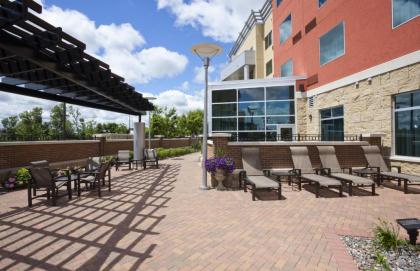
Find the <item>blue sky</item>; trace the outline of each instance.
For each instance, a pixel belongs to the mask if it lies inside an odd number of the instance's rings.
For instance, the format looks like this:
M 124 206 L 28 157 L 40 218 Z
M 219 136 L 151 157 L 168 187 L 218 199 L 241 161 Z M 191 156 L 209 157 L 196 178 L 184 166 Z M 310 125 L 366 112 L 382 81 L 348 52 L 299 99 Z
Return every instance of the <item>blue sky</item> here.
M 202 107 L 203 95 L 203 73 L 200 60 L 189 51 L 193 44 L 204 42 L 215 42 L 224 48 L 224 53 L 213 60 L 210 77 L 211 80 L 218 80 L 221 67 L 228 61 L 227 54 L 252 9 L 259 9 L 265 0 L 132 0 L 36 0 L 42 4 L 44 11 L 40 16 L 45 20 L 71 34 L 87 44 L 87 51 L 108 63 L 113 71 L 122 76 L 140 92 L 148 96 L 152 95 L 157 97 L 156 103 L 162 106 L 175 107 L 181 114 Z M 34 106 L 40 106 L 45 110 L 44 117 L 48 119 L 49 111 L 55 103 L 29 98 L 24 98 L 0 92 L 0 106 L 5 109 L 0 112 L 0 119 L 29 109 Z M 80 108 L 86 119 L 108 122 L 112 121 L 126 122 L 128 116 L 84 108 Z

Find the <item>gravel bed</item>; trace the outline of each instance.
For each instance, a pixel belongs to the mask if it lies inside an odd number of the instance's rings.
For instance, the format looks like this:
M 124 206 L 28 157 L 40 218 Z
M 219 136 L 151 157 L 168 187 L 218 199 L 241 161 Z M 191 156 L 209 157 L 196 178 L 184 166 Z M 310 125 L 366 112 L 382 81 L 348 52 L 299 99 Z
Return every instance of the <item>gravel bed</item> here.
M 376 261 L 376 251 L 372 239 L 352 236 L 342 236 L 341 239 L 345 244 L 349 252 L 357 264 L 359 270 L 383 270 L 380 265 L 377 265 Z M 391 251 L 379 250 L 382 255 L 386 258 L 393 271 L 420 271 L 420 251 L 415 251 L 414 247 L 407 246 L 399 247 L 397 251 Z

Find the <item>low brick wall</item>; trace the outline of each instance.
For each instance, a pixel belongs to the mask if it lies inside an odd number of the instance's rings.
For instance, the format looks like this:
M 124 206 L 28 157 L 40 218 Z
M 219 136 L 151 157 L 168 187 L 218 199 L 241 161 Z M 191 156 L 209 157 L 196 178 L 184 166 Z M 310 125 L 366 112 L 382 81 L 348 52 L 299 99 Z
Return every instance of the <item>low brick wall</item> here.
M 354 142 L 228 142 L 228 137 L 220 137 L 214 136 L 208 146 L 208 157 L 214 157 L 217 150 L 221 148 L 226 155 L 233 158 L 237 169 L 243 168 L 242 163 L 242 148 L 247 147 L 256 147 L 260 148 L 260 158 L 263 169 L 279 169 L 284 168 L 286 169 L 293 168 L 293 164 L 290 149 L 291 146 L 306 146 L 308 149 L 311 161 L 314 167 L 321 167 L 317 146 L 323 145 L 326 146 L 335 146 L 337 157 L 342 167 L 359 167 L 366 166 L 367 164 L 361 145 L 362 146 L 373 144 L 380 144 L 380 140 L 366 139 L 366 141 Z
M 38 142 L 0 142 L 0 170 L 26 166 L 33 161 L 46 160 L 52 163 L 56 163 L 68 161 L 73 161 L 83 159 L 94 156 L 109 155 L 115 155 L 120 150 L 133 150 L 133 140 L 105 140 L 104 138 L 100 140 L 78 141 L 60 141 Z M 161 139 L 152 139 L 152 148 L 174 148 L 190 146 L 198 142 L 198 139 L 185 138 L 169 139 Z M 146 139 L 146 147 L 148 143 Z

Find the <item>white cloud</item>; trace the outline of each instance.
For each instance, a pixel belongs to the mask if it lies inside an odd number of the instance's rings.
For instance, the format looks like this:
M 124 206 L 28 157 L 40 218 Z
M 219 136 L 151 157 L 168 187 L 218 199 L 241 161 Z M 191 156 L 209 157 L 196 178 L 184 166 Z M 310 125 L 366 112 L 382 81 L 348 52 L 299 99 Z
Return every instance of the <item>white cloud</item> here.
M 205 79 L 205 72 L 204 67 L 200 66 L 194 68 L 195 75 L 193 81 L 198 84 L 200 84 L 204 83 Z M 215 67 L 214 66 L 210 66 L 208 70 L 209 78 L 209 81 L 213 81 L 210 77 L 215 71 Z
M 149 93 L 143 95 L 149 97 L 154 97 L 157 99 L 151 102 L 161 107 L 174 108 L 177 110 L 178 114 L 184 114 L 190 111 L 198 109 L 203 109 L 204 101 L 204 91 L 197 91 L 191 94 L 185 92 L 180 90 L 167 90 L 162 92 L 157 95 L 150 94 Z
M 228 1 L 224 0 L 195 0 L 191 1 L 183 0 L 157 0 L 158 5 L 158 9 L 167 9 L 176 16 L 176 25 L 181 26 L 189 25 L 201 30 L 204 36 L 210 37 L 218 41 L 225 42 L 231 42 L 235 41 L 251 11 L 251 9 L 258 10 L 261 8 L 265 0 L 232 0 Z
M 87 52 L 94 55 L 108 63 L 113 71 L 122 76 L 130 83 L 147 83 L 154 79 L 177 76 L 184 71 L 188 63 L 187 57 L 162 47 L 143 48 L 146 43 L 145 39 L 130 23 L 101 25 L 97 26 L 95 22 L 82 13 L 76 10 L 65 9 L 55 6 L 45 6 L 41 17 L 54 25 L 60 26 L 65 31 L 87 44 Z
M 31 110 L 35 107 L 41 107 L 43 110 L 43 121 L 49 121 L 50 117 L 50 110 L 59 103 L 46 100 L 29 97 L 6 93 L 0 92 L 0 108 L 3 108 L 0 111 L 0 121 L 5 118 L 9 117 L 13 115 L 18 115 L 25 111 Z M 93 120 L 98 123 L 110 123 L 108 122 L 124 123 L 128 126 L 128 116 L 125 114 L 116 113 L 95 109 L 87 108 L 85 107 L 73 106 L 79 109 L 83 118 L 87 121 Z M 1 128 L 1 122 L 0 125 Z

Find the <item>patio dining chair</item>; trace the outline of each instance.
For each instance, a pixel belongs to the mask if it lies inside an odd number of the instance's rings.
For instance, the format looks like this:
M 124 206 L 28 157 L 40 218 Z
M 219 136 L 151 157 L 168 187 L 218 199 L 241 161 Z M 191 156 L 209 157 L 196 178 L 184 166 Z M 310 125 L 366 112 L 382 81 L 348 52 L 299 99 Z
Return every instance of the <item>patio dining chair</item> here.
M 102 157 L 89 157 L 84 167 L 82 168 L 81 169 L 80 174 L 81 172 L 81 177 L 86 177 L 89 175 L 91 175 L 98 171 L 100 167 L 103 160 Z M 110 164 L 106 173 L 105 177 L 107 177 L 109 181 L 111 178 L 111 164 Z M 103 185 L 105 185 L 105 178 L 103 180 Z
M 369 173 L 376 176 L 378 186 L 386 180 L 394 180 L 398 182 L 398 186 L 401 186 L 401 182 L 405 183 L 404 184 L 404 193 L 407 194 L 408 192 L 408 185 L 420 185 L 420 176 L 418 175 L 402 173 L 400 166 L 393 166 L 389 167 L 385 161 L 378 146 L 374 145 L 370 146 L 362 146 L 363 151 L 368 165 L 366 168 L 353 170 L 353 172 L 360 174 L 360 175 L 369 174 Z M 392 168 L 396 168 L 398 171 L 392 171 Z
M 295 173 L 298 179 L 299 190 L 301 190 L 303 180 L 311 184 L 315 183 L 316 189 L 316 197 L 318 198 L 320 194 L 320 187 L 333 188 L 338 188 L 340 197 L 343 195 L 343 186 L 342 182 L 328 176 L 321 175 L 322 173 L 330 175 L 329 169 L 325 169 L 321 168 L 315 169 L 312 165 L 309 155 L 307 147 L 290 147 Z
M 54 171 L 50 169 L 48 161 L 38 161 L 36 162 L 30 162 L 31 166 L 29 169 L 31 175 L 31 179 L 28 184 L 28 206 L 31 207 L 33 199 L 41 197 L 46 197 L 48 200 L 52 199 L 52 205 L 56 206 L 58 198 L 62 196 L 58 193 L 62 187 L 66 187 L 68 197 L 71 199 L 71 181 L 63 181 L 63 178 L 54 173 Z M 38 195 L 36 194 L 41 191 L 46 193 Z
M 159 168 L 157 153 L 155 149 L 145 149 L 144 151 L 143 166 L 145 170 L 147 166 L 148 165 L 152 165 L 156 167 L 157 168 Z
M 317 146 L 321 163 L 324 168 L 330 168 L 330 176 L 344 182 L 348 184 L 349 191 L 349 195 L 352 196 L 353 194 L 353 186 L 370 186 L 372 190 L 372 195 L 375 195 L 375 183 L 370 179 L 354 175 L 351 174 L 352 170 L 351 168 L 348 168 L 349 172 L 348 174 L 344 172 L 346 168 L 342 168 L 337 158 L 334 146 Z
M 79 176 L 78 187 L 77 187 L 79 197 L 81 194 L 81 184 L 84 183 L 85 185 L 85 190 L 93 189 L 97 189 L 98 197 L 101 197 L 101 183 L 104 184 L 105 180 L 106 174 L 110 166 L 110 162 L 104 162 L 106 163 L 101 163 L 97 171 L 91 172 L 89 174 L 81 175 Z M 111 178 L 108 178 L 108 191 L 111 191 Z
M 265 175 L 263 170 L 262 170 L 260 158 L 260 148 L 242 148 L 242 158 L 243 170 L 240 174 L 240 183 L 242 183 L 244 187 L 244 192 L 247 192 L 247 186 L 249 186 L 252 192 L 252 200 L 256 200 L 256 190 L 270 190 L 277 191 L 277 195 L 279 200 L 281 199 L 281 182 L 277 182 L 271 179 Z
M 130 151 L 128 150 L 121 150 L 119 151 L 118 152 L 116 162 L 116 170 L 118 171 L 121 165 L 128 165 L 129 169 L 130 170 L 131 170 L 132 164 L 132 160 L 130 157 Z

